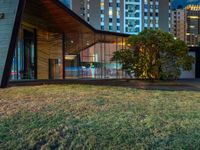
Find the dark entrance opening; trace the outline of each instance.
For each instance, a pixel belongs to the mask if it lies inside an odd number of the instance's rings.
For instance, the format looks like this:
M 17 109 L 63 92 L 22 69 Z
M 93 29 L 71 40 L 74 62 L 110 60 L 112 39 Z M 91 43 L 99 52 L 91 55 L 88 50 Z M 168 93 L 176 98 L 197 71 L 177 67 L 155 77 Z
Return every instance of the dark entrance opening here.
M 24 49 L 24 66 L 23 64 L 24 68 L 22 73 L 23 75 L 23 77 L 21 78 L 26 79 L 35 79 L 35 40 L 34 42 L 35 38 L 34 32 L 24 29 L 23 31 Z
M 196 78 L 200 78 L 200 46 L 198 50 L 198 48 L 196 48 L 196 71 L 195 69 L 196 74 Z

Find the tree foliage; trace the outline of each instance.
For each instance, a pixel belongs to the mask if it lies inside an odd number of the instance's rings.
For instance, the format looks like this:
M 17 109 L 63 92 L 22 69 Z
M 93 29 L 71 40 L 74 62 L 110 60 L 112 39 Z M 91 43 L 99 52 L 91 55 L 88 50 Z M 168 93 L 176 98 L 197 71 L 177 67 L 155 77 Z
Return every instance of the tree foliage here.
M 186 44 L 182 41 L 178 39 L 174 39 L 172 35 L 168 33 L 157 30 L 145 30 L 137 35 L 133 35 L 129 37 L 127 44 L 128 49 L 123 49 L 114 53 L 112 60 L 118 61 L 123 64 L 123 68 L 129 72 L 133 71 L 136 78 L 147 79 L 175 79 L 179 77 L 182 70 L 188 71 L 192 69 L 192 65 L 194 62 L 194 58 L 188 54 L 188 48 Z

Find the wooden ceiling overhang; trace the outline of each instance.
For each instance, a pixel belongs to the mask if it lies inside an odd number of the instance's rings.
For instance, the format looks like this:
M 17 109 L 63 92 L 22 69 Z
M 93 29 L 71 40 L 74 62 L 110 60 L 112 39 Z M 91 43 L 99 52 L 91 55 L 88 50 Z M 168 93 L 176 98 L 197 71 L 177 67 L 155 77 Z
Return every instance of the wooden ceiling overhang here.
M 126 34 L 112 32 L 104 31 L 97 30 L 91 26 L 91 25 L 86 22 L 76 14 L 64 5 L 58 0 L 26 0 L 26 4 L 24 12 L 23 19 L 27 22 L 36 26 L 39 26 L 48 30 L 49 31 L 63 33 L 72 35 L 76 35 L 77 34 L 82 35 L 83 39 L 85 40 L 84 43 L 87 41 L 93 41 L 93 43 L 100 42 L 119 42 L 119 38 L 122 41 L 130 35 Z

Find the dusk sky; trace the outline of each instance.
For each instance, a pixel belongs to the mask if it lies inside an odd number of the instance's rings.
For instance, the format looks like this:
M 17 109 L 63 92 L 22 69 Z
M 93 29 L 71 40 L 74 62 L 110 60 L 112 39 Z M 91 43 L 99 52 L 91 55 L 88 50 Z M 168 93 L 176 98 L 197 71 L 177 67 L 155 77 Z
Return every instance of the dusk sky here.
M 200 0 L 172 0 L 173 7 L 175 8 L 179 5 L 185 6 L 187 4 L 192 3 L 196 4 L 199 3 L 200 5 Z

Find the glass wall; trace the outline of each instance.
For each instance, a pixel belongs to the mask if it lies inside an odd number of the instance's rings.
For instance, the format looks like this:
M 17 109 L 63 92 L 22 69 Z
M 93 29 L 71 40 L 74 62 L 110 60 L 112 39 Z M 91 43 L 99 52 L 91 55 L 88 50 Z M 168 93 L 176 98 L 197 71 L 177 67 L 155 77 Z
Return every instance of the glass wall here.
M 74 35 L 70 37 L 68 33 L 68 38 L 66 42 L 65 65 L 65 77 L 66 79 L 73 78 L 81 78 L 85 79 L 89 78 L 94 79 L 105 79 L 120 78 L 124 77 L 124 73 L 122 69 L 122 65 L 120 63 L 111 61 L 112 56 L 113 58 L 113 53 L 117 51 L 118 50 L 123 49 L 125 45 L 125 39 L 114 36 L 90 35 Z M 79 42 L 74 42 L 75 39 L 79 39 L 79 37 L 81 37 L 84 36 L 83 38 L 80 38 Z
M 93 46 L 83 50 L 83 51 L 80 52 L 81 59 L 82 74 L 82 78 L 115 78 L 119 77 L 118 70 L 119 69 L 121 69 L 120 65 L 118 63 L 110 61 L 113 55 L 113 54 L 117 49 L 116 44 L 108 43 L 98 43 Z
M 74 33 L 70 34 L 51 33 L 41 29 L 33 30 L 34 29 L 21 28 L 15 53 L 13 60 L 12 70 L 11 75 L 11 80 L 21 80 L 25 79 L 29 80 L 36 79 L 63 79 L 64 76 L 66 80 L 67 79 L 108 79 L 121 78 L 125 77 L 125 74 L 120 63 L 110 60 L 113 56 L 114 52 L 125 48 L 125 38 L 115 36 L 111 35 L 95 34 L 91 33 L 85 34 Z M 35 51 L 37 46 L 37 52 Z
M 12 67 L 11 72 L 11 78 L 12 80 L 29 79 L 35 79 L 36 74 L 35 69 L 36 69 L 35 62 L 35 31 L 29 28 L 23 28 L 20 32 L 19 36 L 18 41 L 14 55 Z

